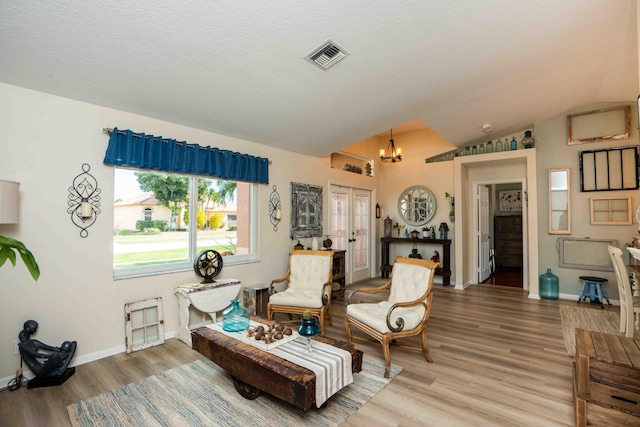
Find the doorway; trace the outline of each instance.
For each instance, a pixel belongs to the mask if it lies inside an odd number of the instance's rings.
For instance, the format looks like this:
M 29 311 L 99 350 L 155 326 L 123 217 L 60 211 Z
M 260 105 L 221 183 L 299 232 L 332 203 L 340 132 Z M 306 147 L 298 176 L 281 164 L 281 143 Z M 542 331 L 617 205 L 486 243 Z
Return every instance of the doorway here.
M 523 288 L 525 283 L 524 279 L 526 272 L 525 230 L 526 220 L 524 216 L 525 195 L 525 181 L 503 180 L 505 181 L 475 182 L 474 225 L 476 240 L 474 254 L 476 283 Z
M 331 185 L 329 222 L 330 237 L 333 242 L 332 249 L 346 250 L 346 285 L 371 278 L 371 221 L 371 202 L 372 198 L 370 190 L 338 185 Z

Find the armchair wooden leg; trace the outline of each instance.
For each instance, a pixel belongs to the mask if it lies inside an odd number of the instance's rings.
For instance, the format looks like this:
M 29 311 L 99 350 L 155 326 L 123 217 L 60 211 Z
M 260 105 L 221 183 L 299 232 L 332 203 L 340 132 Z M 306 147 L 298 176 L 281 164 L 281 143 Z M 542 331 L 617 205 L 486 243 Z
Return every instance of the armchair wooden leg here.
M 383 352 L 385 361 L 385 371 L 384 378 L 389 378 L 390 374 L 390 356 L 389 341 L 387 337 L 385 336 L 382 341 Z
M 429 352 L 428 344 L 427 341 L 426 328 L 424 328 L 421 334 L 422 348 L 424 354 L 426 359 L 429 363 L 433 363 L 433 360 Z
M 321 335 L 325 336 L 324 335 L 324 311 L 320 311 L 319 318 L 321 333 Z
M 347 335 L 347 339 L 349 344 L 352 344 L 352 336 L 351 325 L 348 316 L 345 316 L 345 323 Z

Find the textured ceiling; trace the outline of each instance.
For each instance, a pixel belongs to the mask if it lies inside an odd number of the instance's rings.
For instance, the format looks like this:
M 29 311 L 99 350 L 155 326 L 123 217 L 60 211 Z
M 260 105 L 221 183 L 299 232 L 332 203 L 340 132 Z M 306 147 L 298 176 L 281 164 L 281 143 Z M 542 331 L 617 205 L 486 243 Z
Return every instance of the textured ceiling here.
M 633 101 L 638 93 L 636 0 L 583 0 L 331 1 L 200 1 L 138 0 L 132 3 L 113 0 L 6 1 L 0 2 L 0 81 L 315 156 L 323 156 L 417 118 L 458 146 L 482 136 L 482 125 L 490 121 L 496 132 L 521 126 L 596 101 Z M 325 72 L 302 58 L 330 38 L 351 54 Z

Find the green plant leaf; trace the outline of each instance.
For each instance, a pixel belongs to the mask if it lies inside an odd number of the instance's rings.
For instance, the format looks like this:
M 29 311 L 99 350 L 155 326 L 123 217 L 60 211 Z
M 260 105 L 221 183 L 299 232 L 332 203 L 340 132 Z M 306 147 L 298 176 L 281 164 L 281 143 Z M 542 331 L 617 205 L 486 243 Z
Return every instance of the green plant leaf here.
M 14 251 L 17 251 L 34 280 L 38 280 L 40 273 L 39 267 L 33 255 L 22 242 L 16 240 L 5 236 L 0 236 L 0 268 L 4 265 L 7 259 L 9 259 L 15 268 L 16 262 L 16 255 Z

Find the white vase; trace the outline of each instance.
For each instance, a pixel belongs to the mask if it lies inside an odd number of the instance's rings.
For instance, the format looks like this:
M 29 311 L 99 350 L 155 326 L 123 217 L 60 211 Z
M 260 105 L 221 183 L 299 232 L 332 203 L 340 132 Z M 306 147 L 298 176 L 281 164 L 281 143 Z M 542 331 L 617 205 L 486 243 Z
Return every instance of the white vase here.
M 318 250 L 319 248 L 319 244 L 318 239 L 314 237 L 312 240 L 312 245 L 311 243 L 312 250 Z

